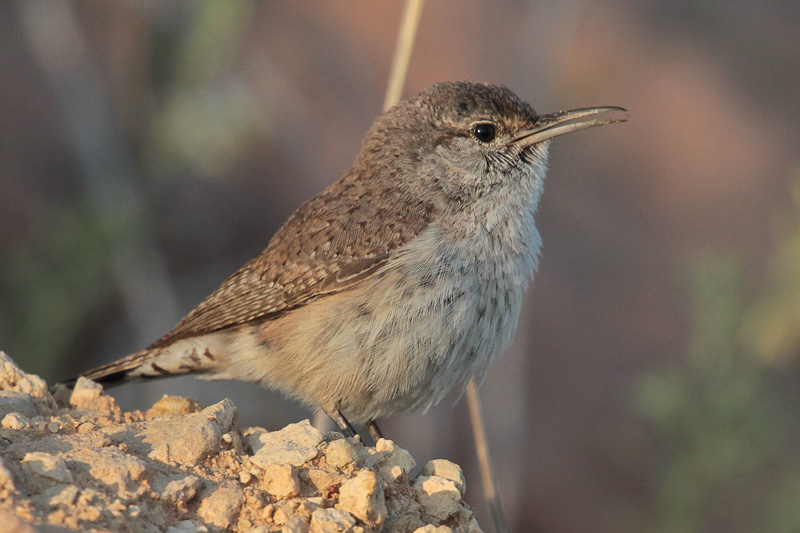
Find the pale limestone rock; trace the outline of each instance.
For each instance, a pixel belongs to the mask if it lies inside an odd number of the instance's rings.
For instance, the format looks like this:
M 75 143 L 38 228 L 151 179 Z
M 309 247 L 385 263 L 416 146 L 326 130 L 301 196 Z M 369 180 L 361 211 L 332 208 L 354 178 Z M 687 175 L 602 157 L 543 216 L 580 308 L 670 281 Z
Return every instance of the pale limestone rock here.
M 272 520 L 275 510 L 275 505 L 273 504 L 267 504 L 261 511 L 261 517 L 265 520 Z
M 163 479 L 153 488 L 162 487 L 158 490 L 161 497 L 165 500 L 176 503 L 184 503 L 193 499 L 201 487 L 201 479 L 194 475 L 188 475 L 178 474 Z
M 255 453 L 251 458 L 251 463 L 263 469 L 269 464 L 289 464 L 300 466 L 316 457 L 320 451 L 316 448 L 323 438 L 322 433 L 311 425 L 308 419 L 298 423 L 290 424 L 281 430 L 273 432 L 260 432 L 250 435 L 245 439 Z
M 293 514 L 297 507 L 297 502 L 289 502 L 282 505 L 277 505 L 274 509 L 272 514 L 272 518 L 273 522 L 279 525 L 285 524 Z
M 152 416 L 157 416 L 169 414 L 192 414 L 202 410 L 197 401 L 184 397 L 167 395 L 163 395 L 163 397 L 153 405 L 148 414 Z
M 0 510 L 0 533 L 37 533 L 37 530 L 30 525 L 26 523 L 9 510 Z
M 18 412 L 10 412 L 3 417 L 0 425 L 4 428 L 20 431 L 29 429 L 33 426 L 28 418 Z
M 350 439 L 342 438 L 330 442 L 325 451 L 327 463 L 333 467 L 342 469 L 352 465 L 356 465 L 363 455 L 363 445 L 360 450 Z
M 347 476 L 334 471 L 335 472 L 329 472 L 325 470 L 314 468 L 308 468 L 310 469 L 305 469 L 299 474 L 302 481 L 311 485 L 319 492 L 322 494 L 331 487 L 335 486 L 342 483 L 347 480 Z
M 362 470 L 353 478 L 342 484 L 339 490 L 339 502 L 336 507 L 351 514 L 371 526 L 380 526 L 388 514 L 384 499 L 384 493 L 382 484 L 375 472 L 368 470 Z
M 454 531 L 449 527 L 444 525 L 436 526 L 430 524 L 417 528 L 413 533 L 451 533 Z
M 196 525 L 193 521 L 189 520 L 183 520 L 172 526 L 167 527 L 164 533 L 205 533 L 209 531 L 207 527 L 200 525 Z
M 15 488 L 13 477 L 10 472 L 6 467 L 1 457 L 0 459 L 0 490 L 14 490 Z
M 79 377 L 69 398 L 69 404 L 75 408 L 84 410 L 101 412 L 119 416 L 122 412 L 121 408 L 114 398 L 105 394 L 102 385 L 83 377 Z
M 311 518 L 310 531 L 313 533 L 345 533 L 351 531 L 356 524 L 356 520 L 347 512 L 337 509 L 332 508 L 326 509 L 318 508 L 312 514 Z
M 412 484 L 408 474 L 415 463 L 409 454 L 389 441 L 380 441 L 375 449 L 367 448 L 356 439 L 327 441 L 307 421 L 270 434 L 262 429 L 250 430 L 245 439 L 255 452 L 255 462 L 244 451 L 234 406 L 227 400 L 198 413 L 191 400 L 167 398 L 147 412 L 117 413 L 100 387 L 89 381 L 80 384 L 77 394 L 63 387 L 58 394 L 60 408 L 54 405 L 45 388 L 37 388 L 37 377 L 29 377 L 6 358 L 0 357 L 0 382 L 17 384 L 40 395 L 36 397 L 12 387 L 2 392 L 31 416 L 14 410 L 0 417 L 0 514 L 22 509 L 26 519 L 74 530 L 199 532 L 224 530 L 263 533 L 282 530 L 289 532 L 347 531 L 369 533 L 380 531 L 412 532 L 428 523 L 441 524 L 445 515 L 447 526 L 455 532 L 481 533 L 474 515 L 459 498 L 454 509 L 447 496 L 459 497 L 460 469 L 446 462 L 428 464 L 423 476 Z M 448 530 L 430 527 L 421 531 L 440 533 Z M 71 397 L 81 409 L 68 409 Z M 288 457 L 303 466 L 279 461 Z M 11 529 L 22 532 L 24 524 L 18 523 Z
M 98 450 L 83 448 L 67 454 L 69 460 L 89 465 L 89 475 L 107 486 L 119 491 L 124 491 L 135 487 L 136 483 L 142 478 L 148 467 L 143 461 L 116 448 L 111 447 Z
M 0 391 L 6 391 L 13 390 L 28 395 L 33 398 L 42 399 L 52 403 L 52 397 L 49 392 L 46 384 L 44 380 L 37 375 L 24 373 L 5 352 L 0 351 Z
M 74 503 L 78 495 L 78 488 L 73 485 L 56 485 L 45 490 L 43 494 L 43 499 L 50 507 L 65 506 L 69 506 Z
M 303 499 L 305 500 L 300 501 L 297 507 L 297 514 L 304 516 L 308 521 L 310 521 L 312 514 L 319 506 L 312 502 L 307 499 Z
M 290 464 L 269 464 L 264 467 L 263 482 L 262 484 L 267 492 L 279 499 L 285 499 L 290 498 L 299 494 L 301 489 L 296 467 Z
M 88 433 L 96 430 L 97 426 L 94 424 L 90 422 L 84 422 L 79 424 L 77 428 L 77 432 L 80 434 Z
M 63 483 L 73 483 L 73 478 L 65 463 L 64 459 L 58 456 L 42 452 L 29 452 L 24 457 L 21 465 L 24 471 L 29 474 L 33 474 Z
M 253 472 L 243 471 L 239 473 L 239 481 L 244 485 L 246 485 L 250 483 L 250 482 L 254 477 L 252 473 Z
M 366 462 L 367 466 L 375 468 L 383 479 L 389 483 L 395 482 L 404 474 L 408 474 L 416 465 L 416 463 L 408 451 L 395 445 L 393 441 L 385 439 L 379 439 L 374 449 L 370 449 Z
M 232 483 L 221 485 L 209 495 L 204 496 L 197 512 L 205 521 L 216 526 L 224 528 L 228 528 L 236 521 L 244 501 L 244 490 L 237 484 Z
M 84 377 L 79 377 L 76 382 L 73 388 L 72 393 L 69 399 L 70 404 L 74 406 L 80 406 L 83 404 L 88 404 L 102 395 L 103 391 L 102 385 Z
M 462 498 L 466 495 L 466 481 L 462 469 L 456 464 L 450 461 L 442 459 L 435 459 L 427 462 L 420 474 L 422 476 L 439 476 L 453 481 L 458 489 Z
M 458 512 L 458 519 L 461 524 L 466 524 L 466 526 L 462 526 L 462 529 L 464 529 L 465 533 L 483 533 L 480 527 L 476 518 L 471 510 L 461 505 Z
M 281 533 L 309 533 L 309 519 L 303 516 L 295 516 L 290 519 L 286 523 L 281 529 Z
M 440 476 L 419 476 L 414 483 L 414 488 L 417 498 L 425 513 L 440 520 L 444 520 L 453 514 L 458 511 L 461 495 L 454 481 Z
M 133 452 L 167 464 L 194 465 L 210 454 L 219 451 L 222 435 L 232 430 L 236 417 L 236 409 L 228 398 L 197 413 L 180 417 L 173 415 L 149 422 L 143 429 L 132 427 L 122 432 L 115 432 L 109 436 L 116 441 L 126 443 Z
M 36 400 L 26 393 L 10 390 L 0 390 L 0 416 L 4 421 L 6 417 L 16 414 L 19 417 L 26 420 L 38 416 L 39 412 Z M 4 422 L 2 427 L 8 427 Z M 19 428 L 9 428 L 13 430 Z
M 376 444 L 375 450 L 383 456 L 382 465 L 400 466 L 407 474 L 416 466 L 416 462 L 408 451 L 395 445 L 393 441 L 381 438 Z

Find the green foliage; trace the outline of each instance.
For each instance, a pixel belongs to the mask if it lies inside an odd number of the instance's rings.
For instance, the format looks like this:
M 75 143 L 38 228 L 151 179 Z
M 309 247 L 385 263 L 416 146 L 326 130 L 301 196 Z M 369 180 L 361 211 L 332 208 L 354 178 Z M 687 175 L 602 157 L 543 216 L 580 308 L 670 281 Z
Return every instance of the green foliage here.
M 74 345 L 93 310 L 104 301 L 112 290 L 112 269 L 108 262 L 111 255 L 109 240 L 100 223 L 87 209 L 64 209 L 54 217 L 52 231 L 44 240 L 15 248 L 0 273 L 0 287 L 11 311 L 3 319 L 10 333 L 5 349 L 16 358 L 26 371 L 45 376 L 53 376 L 59 356 Z
M 800 336 L 800 208 L 791 219 L 763 289 L 749 299 L 738 262 L 718 257 L 705 257 L 695 269 L 692 284 L 694 329 L 683 368 L 667 367 L 642 379 L 637 405 L 654 432 L 659 462 L 653 476 L 656 513 L 655 531 L 672 532 L 719 531 L 800 531 L 800 512 L 796 503 L 800 498 L 800 463 L 794 451 L 796 437 L 779 371 L 774 362 L 797 354 Z
M 169 32 L 162 41 L 164 47 L 160 52 L 167 61 L 153 61 L 161 66 L 164 79 L 153 80 L 159 89 L 157 110 L 152 119 L 146 147 L 147 164 L 155 175 L 165 175 L 172 171 L 188 170 L 195 175 L 207 178 L 223 176 L 246 150 L 249 141 L 266 121 L 256 111 L 258 106 L 245 81 L 237 78 L 230 71 L 249 23 L 255 5 L 251 2 L 200 2 L 187 15 L 188 23 L 181 33 Z
M 779 245 L 776 256 L 770 267 L 769 275 L 764 289 L 746 316 L 743 327 L 743 340 L 752 351 L 765 360 L 779 362 L 794 358 L 800 353 L 800 179 L 797 179 L 792 189 L 795 208 L 794 212 L 780 221 L 781 233 L 787 236 Z

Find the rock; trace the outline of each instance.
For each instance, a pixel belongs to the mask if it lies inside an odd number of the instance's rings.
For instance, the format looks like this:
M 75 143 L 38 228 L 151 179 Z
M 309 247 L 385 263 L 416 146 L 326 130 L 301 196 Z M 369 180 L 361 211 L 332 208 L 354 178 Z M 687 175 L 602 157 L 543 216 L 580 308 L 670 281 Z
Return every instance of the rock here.
M 88 474 L 93 478 L 101 483 L 118 491 L 123 492 L 130 490 L 135 490 L 135 485 L 144 475 L 148 466 L 141 460 L 114 448 L 105 448 L 98 450 L 83 448 L 67 454 L 69 460 L 81 464 L 88 465 Z
M 4 489 L 10 491 L 15 489 L 14 481 L 12 475 L 5 465 L 2 459 L 0 457 L 0 495 Z
M 271 433 L 257 427 L 242 434 L 233 405 L 228 399 L 199 411 L 195 401 L 177 397 L 164 397 L 146 412 L 123 412 L 98 384 L 83 379 L 75 391 L 57 387 L 58 405 L 39 378 L 23 373 L 8 357 L 0 354 L 0 379 L 12 410 L 0 417 L 0 532 L 45 530 L 102 531 L 167 531 L 173 533 L 220 531 L 277 532 L 410 532 L 427 525 L 440 526 L 446 515 L 446 526 L 457 532 L 477 533 L 481 532 L 468 506 L 460 500 L 458 467 L 445 461 L 426 464 L 425 474 L 412 483 L 408 476 L 415 462 L 409 453 L 388 440 L 381 440 L 375 448 L 367 448 L 357 439 L 344 439 L 334 432 L 325 437 L 305 421 Z
M 178 396 L 164 395 L 160 400 L 156 402 L 148 412 L 149 415 L 153 417 L 170 414 L 183 414 L 183 415 L 195 413 L 202 410 L 197 401 Z
M 28 418 L 20 412 L 10 412 L 4 416 L 0 425 L 4 428 L 20 431 L 29 429 L 33 426 Z
M 261 432 L 248 436 L 245 440 L 251 447 L 254 453 L 250 460 L 254 465 L 264 468 L 270 464 L 289 464 L 300 466 L 314 458 L 320 453 L 316 446 L 324 439 L 322 433 L 311 425 L 308 419 L 298 423 L 290 424 L 280 431 L 270 432 Z
M 453 514 L 458 511 L 461 499 L 461 495 L 454 481 L 440 476 L 419 476 L 414 483 L 414 488 L 417 498 L 425 513 L 439 520 L 445 520 Z
M 383 487 L 380 480 L 374 471 L 362 470 L 353 478 L 344 483 L 339 490 L 339 501 L 337 508 L 351 514 L 366 523 L 374 527 L 382 524 L 388 514 L 384 498 Z
M 294 516 L 285 524 L 281 530 L 281 533 L 309 533 L 309 521 L 306 517 L 300 516 Z
M 50 507 L 65 506 L 69 506 L 74 503 L 78 495 L 78 488 L 73 485 L 57 485 L 46 490 L 43 494 L 43 498 Z
M 347 476 L 336 471 L 331 472 L 326 470 L 315 468 L 310 468 L 302 470 L 300 477 L 302 482 L 312 486 L 321 494 L 325 495 L 334 487 L 338 488 L 341 484 L 347 480 Z
M 300 482 L 297 475 L 297 467 L 290 464 L 267 464 L 264 469 L 263 478 L 265 486 L 265 490 L 278 499 L 286 499 L 300 494 Z
M 343 469 L 357 464 L 362 457 L 363 444 L 360 449 L 349 439 L 345 438 L 341 438 L 330 442 L 325 451 L 327 464 L 340 469 Z
M 189 520 L 184 520 L 179 522 L 173 526 L 169 526 L 164 533 L 204 533 L 209 531 L 207 527 L 195 525 L 193 521 Z
M 351 531 L 356 524 L 356 520 L 347 512 L 337 509 L 332 508 L 326 509 L 319 508 L 314 511 L 311 518 L 310 529 L 311 533 L 345 533 Z
M 8 415 L 16 415 L 20 418 L 27 419 L 33 418 L 39 415 L 37 403 L 35 399 L 28 394 L 16 391 L 0 390 L 0 418 L 4 420 Z M 8 427 L 4 422 L 2 427 Z
M 72 475 L 67 468 L 65 461 L 61 457 L 47 453 L 41 452 L 28 452 L 24 457 L 21 464 L 23 469 L 28 473 L 33 474 L 63 483 L 71 483 L 73 479 Z
M 202 501 L 197 511 L 199 516 L 209 523 L 219 527 L 227 529 L 235 522 L 244 501 L 244 491 L 239 485 L 231 483 L 220 486 L 209 495 L 203 496 Z
M 452 533 L 453 530 L 449 527 L 444 525 L 436 526 L 429 524 L 418 528 L 412 533 Z
M 127 431 L 108 435 L 117 442 L 124 443 L 136 453 L 146 454 L 150 458 L 168 464 L 193 465 L 220 449 L 222 435 L 231 430 L 236 418 L 236 409 L 232 402 L 226 399 L 205 409 L 200 412 L 183 417 L 166 417 L 150 422 L 141 430 L 133 426 Z
M 420 474 L 422 476 L 439 476 L 453 481 L 458 489 L 462 498 L 466 495 L 466 481 L 462 469 L 456 464 L 444 459 L 435 459 L 427 462 Z
M 122 414 L 122 408 L 113 397 L 104 394 L 104 389 L 101 385 L 91 380 L 81 377 L 79 377 L 69 398 L 69 404 L 76 409 L 91 411 L 107 414 L 119 418 Z
M 382 478 L 386 481 L 391 483 L 397 480 L 404 474 L 408 474 L 417 465 L 409 452 L 395 445 L 393 441 L 382 438 L 378 440 L 374 449 L 367 460 L 367 464 L 377 468 Z
M 460 506 L 457 519 L 458 523 L 462 524 L 461 529 L 465 531 L 465 533 L 482 533 L 482 529 L 480 527 L 476 518 L 471 510 L 464 506 Z
M 38 533 L 35 529 L 13 514 L 13 512 L 5 510 L 0 510 L 0 533 Z
M 29 396 L 35 399 L 41 399 L 45 400 L 49 403 L 54 402 L 49 392 L 46 383 L 38 376 L 23 372 L 5 352 L 0 351 L 0 390 L 4 391 L 8 391 L 12 390 Z
M 186 503 L 194 498 L 201 486 L 201 479 L 194 475 L 189 475 L 179 474 L 160 479 L 154 486 L 164 500 L 175 503 Z
M 79 377 L 76 382 L 69 398 L 69 402 L 73 407 L 82 408 L 89 408 L 83 406 L 91 404 L 95 400 L 103 396 L 103 389 L 102 385 L 84 377 Z

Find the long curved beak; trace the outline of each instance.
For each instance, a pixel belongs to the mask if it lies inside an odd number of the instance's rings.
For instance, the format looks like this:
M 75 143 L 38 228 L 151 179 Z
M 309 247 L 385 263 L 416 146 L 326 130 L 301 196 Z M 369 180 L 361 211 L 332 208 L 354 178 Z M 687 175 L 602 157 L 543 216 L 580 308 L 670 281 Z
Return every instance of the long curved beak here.
M 536 127 L 522 132 L 513 138 L 510 144 L 521 144 L 528 146 L 565 134 L 580 130 L 603 125 L 624 122 L 628 121 L 628 111 L 620 107 L 603 107 L 587 108 L 558 112 L 538 117 Z M 624 113 L 624 116 L 613 118 L 597 118 L 608 113 Z

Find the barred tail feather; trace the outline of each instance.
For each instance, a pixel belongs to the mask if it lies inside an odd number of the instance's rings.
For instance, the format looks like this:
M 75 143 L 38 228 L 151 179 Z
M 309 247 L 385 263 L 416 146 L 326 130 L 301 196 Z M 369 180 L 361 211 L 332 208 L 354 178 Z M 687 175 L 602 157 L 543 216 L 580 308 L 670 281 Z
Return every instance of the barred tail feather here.
M 118 360 L 95 368 L 81 374 L 81 376 L 111 386 L 120 384 L 126 381 L 136 380 L 155 379 L 191 373 L 205 373 L 213 369 L 217 364 L 217 358 L 214 354 L 220 354 L 220 349 L 212 335 L 205 338 L 193 338 L 181 340 L 169 345 L 145 349 Z M 74 378 L 64 383 L 69 386 L 74 384 L 78 378 Z
M 140 367 L 150 362 L 154 368 L 161 368 L 154 362 L 163 351 L 160 349 L 151 350 L 145 349 L 120 359 L 95 368 L 81 374 L 81 376 L 104 384 L 119 384 L 127 380 L 135 379 L 140 376 L 133 376 L 131 371 Z M 165 377 L 170 374 L 166 372 L 162 375 Z

